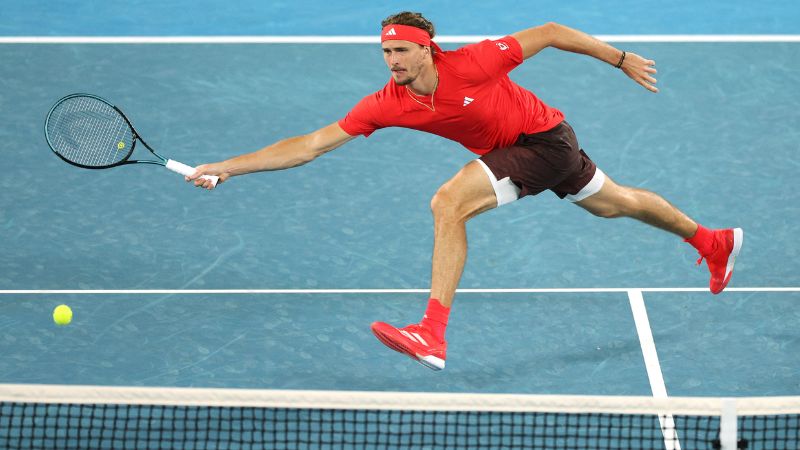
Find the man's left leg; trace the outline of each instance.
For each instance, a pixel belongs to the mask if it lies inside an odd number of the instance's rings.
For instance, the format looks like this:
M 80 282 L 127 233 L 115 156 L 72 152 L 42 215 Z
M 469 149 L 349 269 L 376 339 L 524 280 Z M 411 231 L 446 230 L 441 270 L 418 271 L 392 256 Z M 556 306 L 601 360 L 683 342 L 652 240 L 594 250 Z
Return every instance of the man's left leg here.
M 633 218 L 655 227 L 665 230 L 686 239 L 694 236 L 698 228 L 698 224 L 660 196 L 652 192 L 641 189 L 619 185 L 606 176 L 600 191 L 575 203 L 598 217 L 610 218 L 627 217 Z
M 494 186 L 478 161 L 472 161 L 439 189 L 431 201 L 431 208 L 434 218 L 434 247 L 432 259 L 431 291 L 427 311 L 421 323 L 400 328 L 381 322 L 372 323 L 372 331 L 380 341 L 392 349 L 405 354 L 431 369 L 440 370 L 444 368 L 446 356 L 446 343 L 444 339 L 444 332 L 450 307 L 466 261 L 467 251 L 466 222 L 477 215 L 493 208 L 498 204 Z
M 619 185 L 606 176 L 600 191 L 575 203 L 596 216 L 608 218 L 629 217 L 680 236 L 695 247 L 701 255 L 698 265 L 704 257 L 711 273 L 710 287 L 711 293 L 718 294 L 726 287 L 731 277 L 735 260 L 741 248 L 743 240 L 743 232 L 740 228 L 719 230 L 710 230 L 699 225 L 680 210 L 655 193 L 641 189 Z

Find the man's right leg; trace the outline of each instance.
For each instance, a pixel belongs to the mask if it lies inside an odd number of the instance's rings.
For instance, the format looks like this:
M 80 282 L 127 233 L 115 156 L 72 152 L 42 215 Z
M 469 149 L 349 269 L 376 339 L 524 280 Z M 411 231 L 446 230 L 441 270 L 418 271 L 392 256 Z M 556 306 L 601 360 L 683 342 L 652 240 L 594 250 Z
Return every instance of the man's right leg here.
M 444 307 L 450 307 L 466 261 L 467 249 L 466 222 L 470 219 L 497 206 L 497 200 L 492 184 L 478 161 L 472 161 L 438 190 L 431 201 L 431 208 L 434 219 L 434 246 L 432 258 L 431 290 L 430 297 L 439 300 Z
M 494 186 L 478 161 L 473 161 L 468 164 L 438 190 L 431 202 L 431 207 L 434 218 L 434 247 L 432 259 L 431 292 L 426 314 L 421 323 L 400 328 L 381 322 L 372 323 L 372 331 L 380 341 L 392 349 L 405 354 L 431 369 L 440 370 L 444 368 L 446 356 L 446 343 L 444 339 L 444 332 L 450 307 L 466 261 L 467 249 L 466 222 L 471 218 L 496 206 L 497 200 Z

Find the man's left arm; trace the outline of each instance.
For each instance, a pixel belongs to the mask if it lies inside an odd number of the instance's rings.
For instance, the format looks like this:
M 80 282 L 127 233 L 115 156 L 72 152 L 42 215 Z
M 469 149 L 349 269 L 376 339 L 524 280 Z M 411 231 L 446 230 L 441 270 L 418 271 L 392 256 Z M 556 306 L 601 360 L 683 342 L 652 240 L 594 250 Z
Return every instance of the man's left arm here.
M 647 89 L 653 92 L 659 92 L 655 86 L 656 80 L 652 75 L 656 73 L 654 60 L 648 60 L 636 54 L 622 51 L 583 32 L 553 22 L 531 28 L 512 34 L 522 47 L 523 58 L 527 59 L 547 47 L 552 47 L 562 50 L 591 56 L 614 66 L 618 66 L 629 77 Z

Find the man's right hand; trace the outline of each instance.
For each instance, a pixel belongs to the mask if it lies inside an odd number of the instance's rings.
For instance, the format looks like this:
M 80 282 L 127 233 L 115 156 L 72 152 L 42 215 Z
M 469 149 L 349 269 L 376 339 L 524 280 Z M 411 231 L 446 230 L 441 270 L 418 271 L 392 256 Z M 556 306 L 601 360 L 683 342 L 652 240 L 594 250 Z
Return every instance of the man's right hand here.
M 221 163 L 215 163 L 211 164 L 204 164 L 196 167 L 196 172 L 184 179 L 188 182 L 193 182 L 195 186 L 210 190 L 214 190 L 215 186 L 210 180 L 199 178 L 204 175 L 212 175 L 220 177 L 216 185 L 218 185 L 226 181 L 231 175 L 225 171 Z

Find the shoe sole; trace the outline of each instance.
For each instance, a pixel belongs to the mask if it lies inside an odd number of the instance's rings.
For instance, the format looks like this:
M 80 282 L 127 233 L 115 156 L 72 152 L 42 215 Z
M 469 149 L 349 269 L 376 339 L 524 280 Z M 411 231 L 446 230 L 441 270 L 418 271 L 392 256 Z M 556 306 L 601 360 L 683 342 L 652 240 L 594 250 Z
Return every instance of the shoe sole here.
M 740 228 L 736 228 L 733 230 L 734 240 L 734 246 L 732 250 L 731 254 L 728 259 L 728 263 L 726 269 L 726 278 L 729 278 L 730 274 L 732 274 L 736 258 L 741 250 L 743 243 L 743 230 Z
M 724 290 L 731 278 L 735 263 L 735 261 L 743 245 L 743 231 L 740 227 L 733 229 L 733 235 L 734 245 L 728 258 L 726 268 L 725 276 L 720 290 L 716 292 L 711 291 L 714 295 L 720 293 Z
M 424 366 L 430 369 L 437 371 L 444 369 L 445 365 L 445 361 L 432 355 L 426 356 L 418 355 L 412 350 L 401 344 L 390 339 L 388 336 L 381 332 L 373 329 L 372 332 L 380 342 L 391 349 L 407 356 Z

